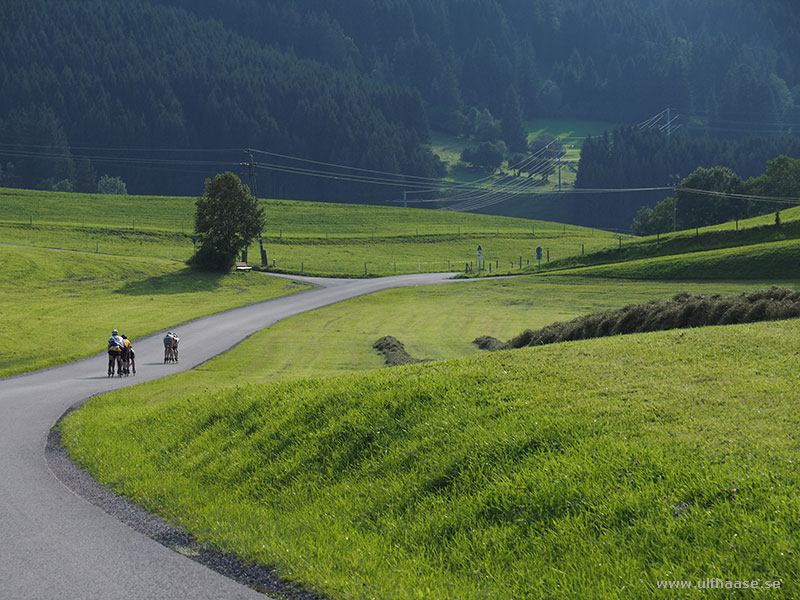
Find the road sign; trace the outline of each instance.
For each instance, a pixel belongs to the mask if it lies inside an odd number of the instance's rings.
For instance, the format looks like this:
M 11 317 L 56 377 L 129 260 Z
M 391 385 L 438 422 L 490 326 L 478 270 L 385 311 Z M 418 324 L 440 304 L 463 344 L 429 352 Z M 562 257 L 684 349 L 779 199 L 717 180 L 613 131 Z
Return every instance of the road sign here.
M 537 260 L 541 260 L 542 258 L 542 254 L 543 252 L 541 247 L 537 247 L 536 250 L 536 256 Z

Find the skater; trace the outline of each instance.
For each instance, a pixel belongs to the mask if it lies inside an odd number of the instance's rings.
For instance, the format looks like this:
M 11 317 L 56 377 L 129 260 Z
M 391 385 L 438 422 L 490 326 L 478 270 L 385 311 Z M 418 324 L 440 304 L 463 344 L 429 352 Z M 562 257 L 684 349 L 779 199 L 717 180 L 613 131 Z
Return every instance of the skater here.
M 117 329 L 114 329 L 108 341 L 108 346 L 107 344 L 109 358 L 108 365 L 108 376 L 111 377 L 115 375 L 115 364 L 118 376 L 122 376 L 122 351 L 124 344 L 124 342 Z
M 129 356 L 130 360 L 130 365 L 132 370 L 132 374 L 135 376 L 136 375 L 135 356 L 135 351 L 132 345 L 131 343 Z
M 179 338 L 176 332 L 169 331 L 163 339 L 164 349 L 164 363 L 171 362 L 178 362 L 178 350 Z
M 176 332 L 172 333 L 173 340 L 172 349 L 172 353 L 174 362 L 178 363 L 178 350 L 179 338 Z
M 132 360 L 133 350 L 132 345 L 127 336 L 123 334 L 122 337 L 123 341 L 122 354 L 121 358 L 122 362 L 123 372 L 126 376 L 130 376 L 130 369 Z M 135 373 L 135 362 L 134 364 L 134 375 Z

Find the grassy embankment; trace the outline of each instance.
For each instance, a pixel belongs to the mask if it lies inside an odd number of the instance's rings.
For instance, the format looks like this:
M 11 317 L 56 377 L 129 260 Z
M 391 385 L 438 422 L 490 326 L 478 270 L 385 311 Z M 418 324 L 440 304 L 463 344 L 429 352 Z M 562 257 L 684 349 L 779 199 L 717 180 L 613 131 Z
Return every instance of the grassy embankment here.
M 800 327 L 797 321 L 666 332 L 555 345 L 326 380 L 299 380 L 277 385 L 232 387 L 203 394 L 159 394 L 149 385 L 93 400 L 64 423 L 63 432 L 72 455 L 104 483 L 193 532 L 203 542 L 280 568 L 281 573 L 338 598 L 482 598 L 493 597 L 658 598 L 657 580 L 782 580 L 784 598 L 798 592 L 797 540 L 800 533 L 800 489 L 796 459 L 800 452 L 796 342 Z
M 162 259 L 122 257 L 5 246 L 0 251 L 0 304 L 3 308 L 0 324 L 0 377 L 63 363 L 102 351 L 112 328 L 117 328 L 133 339 L 208 314 L 290 293 L 308 287 L 251 273 L 219 275 L 195 273 L 179 263 Z M 41 340 L 54 340 L 53 344 L 43 344 Z
M 552 259 L 612 247 L 618 238 L 606 232 L 539 221 L 428 210 L 354 205 L 264 200 L 268 223 L 264 240 L 270 264 L 276 260 L 276 271 L 342 276 L 385 275 L 398 273 L 464 270 L 466 262 L 475 262 L 478 244 L 482 246 L 484 259 L 503 271 L 518 271 L 520 257 L 524 267 L 533 257 L 537 246 L 550 250 Z M 124 198 L 0 189 L 0 242 L 68 249 L 119 255 L 148 256 L 186 261 L 192 254 L 191 232 L 194 198 L 132 197 Z M 260 264 L 258 243 L 249 248 L 250 264 Z

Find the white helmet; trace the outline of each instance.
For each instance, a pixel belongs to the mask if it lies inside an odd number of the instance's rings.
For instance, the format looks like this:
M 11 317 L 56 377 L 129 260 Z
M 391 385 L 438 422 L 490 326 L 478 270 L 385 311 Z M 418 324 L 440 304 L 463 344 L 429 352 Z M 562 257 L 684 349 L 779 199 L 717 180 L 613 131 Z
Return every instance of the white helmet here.
M 115 329 L 113 330 L 112 331 L 112 336 L 114 336 L 118 335 L 118 331 L 119 330 Z

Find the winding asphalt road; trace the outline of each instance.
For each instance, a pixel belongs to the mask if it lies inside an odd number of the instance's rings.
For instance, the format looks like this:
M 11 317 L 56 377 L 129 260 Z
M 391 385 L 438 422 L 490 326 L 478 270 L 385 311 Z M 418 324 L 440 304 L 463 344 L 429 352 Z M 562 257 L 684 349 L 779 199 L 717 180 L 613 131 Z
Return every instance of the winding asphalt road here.
M 135 341 L 138 374 L 135 378 L 107 379 L 105 353 L 73 363 L 14 377 L 0 379 L 0 600 L 110 600 L 123 599 L 146 600 L 265 598 L 260 593 L 226 578 L 139 533 L 74 493 L 54 476 L 45 459 L 45 446 L 50 429 L 67 409 L 93 395 L 189 369 L 231 348 L 250 335 L 285 318 L 354 297 L 390 288 L 451 282 L 448 274 L 423 274 L 359 280 L 332 280 L 296 277 L 290 279 L 316 284 L 314 289 L 192 321 L 176 328 L 181 338 L 179 365 L 163 365 L 162 332 Z

